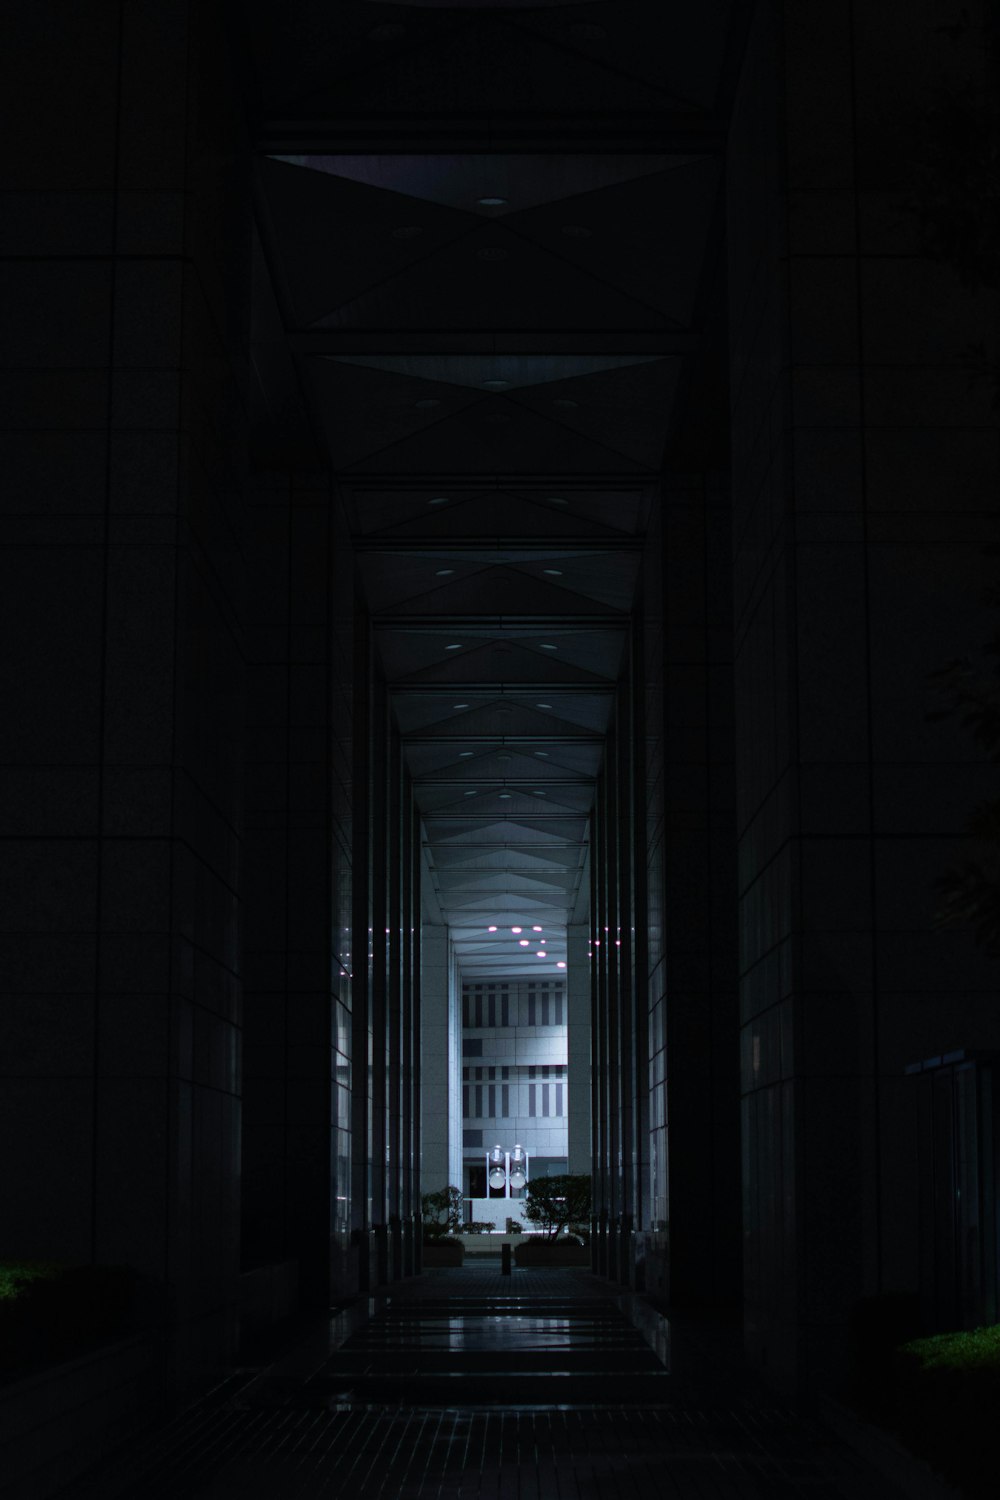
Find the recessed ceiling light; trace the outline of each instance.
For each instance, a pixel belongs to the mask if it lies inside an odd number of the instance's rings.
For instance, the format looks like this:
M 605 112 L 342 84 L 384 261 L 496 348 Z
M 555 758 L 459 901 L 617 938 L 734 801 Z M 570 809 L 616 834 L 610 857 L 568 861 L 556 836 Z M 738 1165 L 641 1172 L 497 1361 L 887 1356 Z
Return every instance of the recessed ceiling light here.
M 455 570 L 451 569 L 444 569 L 440 570 L 437 570 L 435 576 L 441 577 L 454 575 L 453 574 Z
M 577 401 L 567 398 L 555 398 L 552 403 L 555 408 L 566 410 L 577 408 L 579 404 Z
M 449 497 L 434 497 L 428 501 L 429 506 L 440 506 L 449 503 Z
M 488 931 L 492 933 L 496 932 L 498 928 L 494 925 L 488 926 Z
M 512 756 L 508 753 L 498 753 L 497 759 L 502 762 L 509 762 L 512 760 Z
M 542 926 L 536 925 L 531 929 L 535 932 L 542 932 L 543 930 Z
M 476 790 L 470 790 L 463 793 L 467 797 L 471 797 L 477 795 Z
M 534 790 L 533 794 L 540 797 L 543 797 L 547 795 L 545 791 L 541 790 Z
M 415 409 L 429 409 L 438 407 L 441 403 L 440 399 L 436 398 L 424 398 L 415 402 Z
M 540 643 L 540 649 L 551 651 L 558 651 L 558 646 L 551 643 Z
M 500 800 L 511 800 L 511 794 L 504 792 L 499 794 Z
M 541 751 L 537 751 L 533 753 L 537 756 L 535 757 L 544 758 L 548 758 L 548 752 Z
M 459 758 L 470 758 L 473 756 L 473 752 L 466 751 L 464 752 L 459 752 Z
M 548 503 L 561 506 L 566 506 L 569 504 L 568 500 L 563 497 L 550 497 L 548 499 Z
M 455 643 L 447 645 L 444 649 L 447 651 L 452 651 L 462 649 L 461 643 Z
M 537 708 L 545 710 L 552 710 L 552 705 L 548 703 L 537 703 L 536 706 Z
M 497 197 L 485 196 L 477 199 L 477 203 L 481 206 L 488 207 L 492 207 L 505 206 L 509 201 L 502 197 Z
M 562 570 L 547 568 L 543 570 L 546 575 L 551 576 L 562 576 Z
M 537 956 L 543 959 L 547 957 L 547 953 L 543 950 L 537 950 Z
M 489 379 L 482 382 L 485 389 L 498 390 L 509 388 L 510 382 L 505 379 Z
M 519 940 L 519 945 L 525 947 L 530 946 L 530 941 L 523 938 Z
M 512 926 L 510 930 L 515 935 L 520 934 L 524 929 L 520 926 Z
M 465 702 L 453 704 L 453 709 L 458 710 L 463 709 L 467 709 L 470 705 Z
M 563 961 L 557 961 L 557 968 L 564 969 L 566 968 L 566 963 Z

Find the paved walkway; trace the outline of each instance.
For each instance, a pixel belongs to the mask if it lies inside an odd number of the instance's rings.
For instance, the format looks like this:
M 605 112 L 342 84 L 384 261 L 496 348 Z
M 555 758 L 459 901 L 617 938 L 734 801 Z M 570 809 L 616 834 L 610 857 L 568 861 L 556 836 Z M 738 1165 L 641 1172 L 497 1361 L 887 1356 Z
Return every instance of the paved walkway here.
M 359 1300 L 263 1371 L 247 1370 L 157 1432 L 61 1493 L 61 1500 L 170 1500 L 200 1496 L 208 1500 L 310 1500 L 340 1495 L 355 1500 L 688 1500 L 892 1500 L 884 1480 L 873 1477 L 826 1432 L 748 1386 L 724 1334 L 704 1328 L 674 1329 L 639 1297 L 622 1295 L 585 1271 L 516 1271 L 508 1278 L 488 1266 L 430 1272 L 380 1298 Z

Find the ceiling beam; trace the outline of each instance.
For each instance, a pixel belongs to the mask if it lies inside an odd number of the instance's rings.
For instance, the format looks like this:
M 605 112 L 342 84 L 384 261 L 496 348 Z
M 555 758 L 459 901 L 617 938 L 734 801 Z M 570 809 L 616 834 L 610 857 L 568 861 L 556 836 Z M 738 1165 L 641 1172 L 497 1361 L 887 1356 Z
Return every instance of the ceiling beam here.
M 521 550 L 548 553 L 555 551 L 581 551 L 594 554 L 613 552 L 642 553 L 645 539 L 641 536 L 598 536 L 584 537 L 547 536 L 522 536 L 499 533 L 494 537 L 489 536 L 395 537 L 388 535 L 356 535 L 352 537 L 352 549 L 358 553 L 374 553 L 387 552 L 407 555 L 425 553 L 435 556 L 458 551 L 486 551 L 492 547 L 500 553 Z
M 622 633 L 628 628 L 629 616 L 627 612 L 599 613 L 581 615 L 559 614 L 532 615 L 528 614 L 484 613 L 475 615 L 454 613 L 410 615 L 374 614 L 371 618 L 372 627 L 378 631 L 391 631 L 425 635 L 447 635 L 462 634 L 493 640 L 498 633 L 514 629 L 558 635 L 576 635 L 583 631 L 601 630 Z M 518 638 L 507 636 L 505 644 L 511 644 Z
M 703 333 L 697 328 L 568 330 L 564 329 L 500 330 L 484 326 L 470 329 L 398 330 L 390 329 L 290 328 L 287 333 L 288 346 L 296 354 L 309 357 L 394 354 L 482 354 L 486 343 L 492 355 L 611 355 L 685 356 L 699 349 Z
M 466 695 L 479 695 L 493 699 L 514 693 L 528 695 L 543 692 L 547 695 L 560 693 L 591 698 L 599 696 L 610 697 L 616 692 L 616 685 L 608 680 L 600 683 L 588 684 L 531 682 L 526 684 L 511 683 L 497 679 L 488 682 L 451 684 L 445 683 L 411 684 L 404 679 L 392 687 L 393 697 L 454 696 L 456 692 Z
M 262 122 L 255 146 L 260 154 L 321 155 L 376 152 L 389 154 L 458 153 L 507 153 L 530 154 L 607 152 L 635 155 L 725 155 L 728 120 L 719 112 L 665 107 L 595 112 L 493 110 L 465 114 L 395 113 L 387 116 L 332 113 L 295 119 L 275 118 Z

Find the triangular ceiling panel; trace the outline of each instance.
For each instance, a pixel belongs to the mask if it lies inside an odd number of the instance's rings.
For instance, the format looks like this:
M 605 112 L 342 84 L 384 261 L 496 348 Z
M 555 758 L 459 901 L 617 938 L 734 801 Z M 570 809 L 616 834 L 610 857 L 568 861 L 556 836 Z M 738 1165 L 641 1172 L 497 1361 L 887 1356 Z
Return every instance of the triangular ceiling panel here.
M 416 111 L 435 113 L 445 96 L 451 108 L 460 112 L 544 107 L 552 113 L 582 105 L 595 109 L 662 107 L 670 101 L 663 89 L 604 68 L 599 60 L 580 55 L 525 29 L 522 24 L 513 25 L 479 10 L 451 28 L 437 27 L 429 37 L 425 26 L 392 24 L 375 38 L 381 50 L 373 55 L 372 66 L 366 70 L 331 67 L 329 82 L 295 101 L 304 115 L 320 116 L 342 111 L 389 113 Z
M 471 154 L 455 155 L 359 155 L 282 156 L 277 159 L 391 194 L 400 194 L 489 219 L 504 217 L 543 204 L 552 203 L 658 173 L 677 164 L 678 158 L 634 155 L 532 155 L 527 161 L 521 156 Z
M 402 329 L 422 330 L 429 328 L 468 330 L 546 326 L 554 330 L 582 327 L 598 330 L 641 328 L 671 330 L 676 321 L 640 299 L 634 292 L 619 289 L 588 270 L 521 236 L 502 222 L 476 224 L 470 232 L 380 282 L 374 289 L 330 307 L 313 325 L 319 328 L 340 329 L 368 328 L 387 321 Z
M 308 327 L 343 303 L 350 302 L 476 228 L 471 216 L 421 202 L 410 205 L 353 182 L 339 182 L 281 159 L 265 158 L 260 166 L 264 198 L 267 205 L 271 233 L 281 251 L 284 269 L 283 286 L 293 314 L 294 326 Z M 350 234 L 344 234 L 345 223 L 358 227 Z
M 441 396 L 434 427 L 394 441 L 388 435 L 393 425 L 403 426 L 404 405 L 398 400 L 385 400 L 385 414 L 366 413 L 363 403 L 340 404 L 334 391 L 328 392 L 322 413 L 332 447 L 344 468 L 359 474 L 459 475 L 485 471 L 494 474 L 516 474 L 527 469 L 539 473 L 551 467 L 560 473 L 595 474 L 643 473 L 643 464 L 617 447 L 587 438 L 585 415 L 579 413 L 573 425 L 558 421 L 552 411 L 541 415 L 522 405 L 514 405 L 514 396 L 479 398 L 457 388 L 435 387 L 439 391 L 459 392 L 451 397 Z M 658 440 L 647 436 L 646 443 L 653 462 L 659 461 Z M 604 411 L 600 425 L 607 431 L 612 425 L 613 413 Z M 342 429 L 352 419 L 360 429 L 349 434 Z M 635 416 L 625 413 L 628 428 L 635 429 Z

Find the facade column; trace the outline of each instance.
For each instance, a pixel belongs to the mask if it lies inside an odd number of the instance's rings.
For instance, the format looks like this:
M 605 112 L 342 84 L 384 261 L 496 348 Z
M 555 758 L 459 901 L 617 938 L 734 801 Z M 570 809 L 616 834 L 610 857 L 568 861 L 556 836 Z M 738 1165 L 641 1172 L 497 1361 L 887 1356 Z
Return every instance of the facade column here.
M 591 1118 L 591 985 L 590 928 L 587 922 L 567 926 L 567 967 L 566 971 L 567 1017 L 568 1173 L 591 1175 L 593 1168 Z
M 219 4 L 51 6 L 19 7 L 11 61 L 23 46 L 40 114 L 20 113 L 4 164 L 4 188 L 19 195 L 5 242 L 4 299 L 6 551 L 0 593 L 6 654 L 1 822 L 4 867 L 0 1143 L 5 1254 L 129 1266 L 139 1281 L 141 1314 L 168 1331 L 168 1381 L 180 1390 L 224 1371 L 235 1350 L 238 1278 L 241 988 L 239 930 L 245 671 L 241 523 L 245 477 L 250 187 L 240 101 L 230 80 Z
M 420 1136 L 421 1140 L 420 1181 L 422 1192 L 436 1191 L 452 1183 L 461 1188 L 461 1178 L 453 1177 L 450 1149 L 452 1106 L 451 1099 L 453 1060 L 449 943 L 447 926 L 425 924 L 421 928 L 420 963 L 421 1016 L 420 1021 Z
M 968 201 L 969 216 L 978 216 L 975 181 L 962 185 L 936 133 L 965 118 L 968 140 L 989 140 L 996 127 L 996 90 L 982 38 L 989 7 L 972 5 L 970 25 L 945 38 L 935 8 L 891 0 L 876 7 L 831 0 L 811 6 L 758 4 L 730 136 L 729 215 L 740 886 L 746 1342 L 752 1362 L 787 1388 L 829 1387 L 845 1377 L 847 1328 L 867 1298 L 916 1295 L 921 1274 L 916 1092 L 906 1066 L 959 1049 L 995 1050 L 1000 1042 L 995 969 L 963 931 L 933 931 L 934 879 L 959 858 L 965 820 L 996 774 L 961 727 L 927 721 L 938 700 L 929 675 L 950 660 L 976 654 L 995 627 L 981 600 L 995 566 L 985 547 L 996 540 L 997 445 L 989 382 L 969 379 L 968 350 L 996 320 L 996 276 L 952 258 L 953 223 L 941 224 L 941 205 Z

